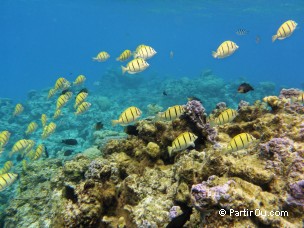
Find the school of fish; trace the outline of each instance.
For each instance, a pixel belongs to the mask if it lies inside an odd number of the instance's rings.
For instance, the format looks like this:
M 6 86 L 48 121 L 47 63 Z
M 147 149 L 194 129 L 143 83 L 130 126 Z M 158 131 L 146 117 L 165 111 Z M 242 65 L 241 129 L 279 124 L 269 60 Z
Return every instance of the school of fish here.
M 74 96 L 70 89 L 84 84 L 86 77 L 81 74 L 72 83 L 63 77 L 59 77 L 56 81 L 54 87 L 50 89 L 47 96 L 47 101 L 57 96 L 53 106 L 54 112 L 52 117 L 54 121 L 48 121 L 52 118 L 43 113 L 41 115 L 41 126 L 34 120 L 30 122 L 24 132 L 28 137 L 40 128 L 42 129 L 41 139 L 45 140 L 53 134 L 56 130 L 57 124 L 53 122 L 69 111 L 62 111 L 66 105 Z M 158 54 L 153 47 L 144 44 L 137 46 L 134 52 L 128 49 L 124 50 L 115 60 L 123 62 L 128 60 L 133 57 L 125 66 L 121 66 L 122 73 L 136 74 L 144 71 L 150 66 L 147 60 Z M 39 144 L 34 150 L 35 141 L 23 138 L 15 142 L 8 155 L 10 157 L 18 154 L 23 157 L 22 164 L 23 170 L 27 170 L 27 162 L 26 157 L 32 161 L 39 159 L 46 152 L 46 148 L 44 144 Z M 173 153 L 185 150 L 190 147 L 195 147 L 195 142 L 198 137 L 191 132 L 186 131 L 176 137 L 172 142 L 172 146 L 168 146 L 168 153 L 170 157 Z M 234 136 L 228 144 L 225 151 L 229 153 L 241 150 L 246 149 L 253 143 L 257 141 L 253 136 L 245 132 Z M 112 120 L 113 127 L 118 124 L 122 126 L 126 126 L 135 122 L 141 117 L 142 111 L 135 106 L 131 106 L 122 111 L 117 120 Z M 16 181 L 18 174 L 9 172 L 13 166 L 13 161 L 6 161 L 0 171 L 0 191 L 4 190 Z M 208 118 L 209 124 L 213 127 L 231 123 L 238 114 L 237 110 L 228 108 L 215 117 L 211 116 Z M 177 105 L 169 107 L 163 112 L 158 113 L 155 117 L 155 121 L 172 121 L 178 118 L 184 114 L 185 110 L 184 105 Z M 239 47 L 236 43 L 230 40 L 226 40 L 220 44 L 216 51 L 211 52 L 214 58 L 225 58 L 234 54 Z M 292 20 L 288 20 L 279 27 L 275 35 L 272 36 L 272 41 L 285 39 L 291 36 L 297 27 L 297 23 Z M 88 93 L 85 91 L 81 91 L 75 96 L 74 113 L 76 116 L 84 113 L 89 110 L 91 103 L 87 101 Z M 4 151 L 11 135 L 9 131 L 5 130 L 0 133 L 0 156 Z M 101 51 L 93 58 L 93 61 L 102 62 L 107 61 L 110 57 L 109 53 L 105 51 Z M 21 103 L 17 103 L 12 113 L 13 118 L 18 118 L 23 112 L 25 108 Z M 290 102 L 304 103 L 304 91 L 296 97 L 291 97 Z M 243 36 L 248 34 L 247 29 L 238 29 L 235 34 Z M 170 50 L 170 59 L 174 53 Z M 264 101 L 268 100 L 265 97 Z

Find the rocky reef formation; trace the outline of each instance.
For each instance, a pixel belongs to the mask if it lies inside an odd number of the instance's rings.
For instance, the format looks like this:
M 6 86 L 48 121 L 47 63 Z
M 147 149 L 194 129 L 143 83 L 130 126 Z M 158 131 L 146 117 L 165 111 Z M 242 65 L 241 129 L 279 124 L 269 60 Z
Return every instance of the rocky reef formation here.
M 154 121 L 149 119 L 138 121 L 133 128 L 132 133 L 125 138 L 113 138 L 106 143 L 95 139 L 96 147 L 91 151 L 95 156 L 90 156 L 85 153 L 63 163 L 56 159 L 43 160 L 32 163 L 20 178 L 20 187 L 16 198 L 11 201 L 4 218 L 6 227 L 28 227 L 32 226 L 51 227 L 200 227 L 208 226 L 213 227 L 299 227 L 303 226 L 304 196 L 304 144 L 303 115 L 291 106 L 287 105 L 269 109 L 266 103 L 258 101 L 253 105 L 242 103 L 237 116 L 232 123 L 211 128 L 207 122 L 201 102 L 191 101 L 186 106 L 186 114 L 171 122 Z M 178 135 L 188 130 L 199 136 L 195 143 L 195 148 L 189 148 L 169 158 L 167 148 Z M 257 140 L 249 148 L 232 153 L 226 153 L 225 149 L 232 138 L 242 132 L 251 133 Z M 221 104 L 217 108 L 221 110 L 226 107 Z M 95 137 L 102 137 L 102 133 L 96 133 Z M 98 155 L 97 148 L 103 155 Z M 276 98 L 281 102 L 283 98 Z M 45 167 L 44 171 L 38 168 Z

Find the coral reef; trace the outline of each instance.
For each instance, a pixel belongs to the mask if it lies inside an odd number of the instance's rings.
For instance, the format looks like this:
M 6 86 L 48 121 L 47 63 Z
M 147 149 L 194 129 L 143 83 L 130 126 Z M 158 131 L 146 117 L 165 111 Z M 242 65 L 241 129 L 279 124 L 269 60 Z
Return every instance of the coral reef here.
M 282 90 L 281 95 L 265 98 L 266 103 L 258 100 L 274 92 L 272 83 L 265 83 L 255 90 L 254 94 L 246 94 L 246 99 L 232 99 L 237 83 L 227 84 L 210 71 L 205 72 L 198 78 L 164 79 L 164 83 L 159 87 L 157 80 L 148 80 L 120 77 L 116 71 L 109 71 L 98 86 L 100 97 L 91 95 L 92 108 L 85 115 L 75 118 L 69 114 L 73 108 L 73 104 L 69 103 L 63 108 L 63 115 L 58 119 L 56 132 L 44 142 L 50 155 L 47 159 L 45 154 L 37 161 L 26 160 L 27 167 L 23 171 L 19 156 L 13 159 L 14 164 L 13 171 L 21 174 L 18 184 L 12 185 L 14 196 L 7 190 L 1 193 L 2 199 L 11 199 L 6 204 L 5 213 L 0 214 L 4 227 L 176 227 L 229 227 L 299 227 L 303 226 L 304 136 L 303 107 L 299 105 L 288 102 L 289 96 L 294 96 L 297 90 Z M 0 121 L 13 134 L 6 148 L 11 148 L 12 143 L 23 137 L 24 129 L 20 130 L 20 126 L 25 126 L 35 118 L 40 118 L 42 113 L 52 116 L 53 111 L 44 106 L 54 106 L 54 99 L 45 101 L 46 92 L 31 91 L 28 96 L 32 98 L 24 106 L 26 111 L 15 120 L 6 114 L 14 107 L 10 100 L 3 100 L 3 107 L 0 111 L 3 117 Z M 104 124 L 104 128 L 94 131 L 95 123 L 107 119 L 114 119 L 121 110 L 121 104 L 130 105 L 137 102 L 144 112 L 143 118 L 131 126 L 126 127 L 124 133 L 120 126 L 110 129 L 110 120 Z M 203 101 L 191 100 L 185 104 L 185 113 L 176 120 L 163 122 L 150 118 L 163 107 L 179 104 L 190 96 L 196 96 Z M 178 152 L 169 158 L 167 149 L 176 137 L 186 131 L 192 132 L 198 136 L 194 147 Z M 225 107 L 238 107 L 238 116 L 230 123 L 213 127 L 206 121 L 206 110 L 212 110 L 212 115 L 218 115 Z M 252 134 L 257 140 L 248 149 L 230 153 L 224 152 L 227 145 L 234 136 L 244 132 Z M 245 215 L 246 212 L 254 213 L 258 211 L 264 213 L 281 212 L 281 216 Z M 70 138 L 77 139 L 79 145 L 62 145 L 61 140 Z M 122 90 L 129 89 L 128 95 L 122 96 L 111 93 L 114 87 Z M 40 143 L 42 127 L 30 137 Z M 226 212 L 225 216 L 218 215 L 221 208 Z M 115 85 L 110 88 L 104 86 L 114 81 Z M 165 90 L 169 96 L 161 96 L 161 90 Z M 157 87 L 160 91 L 151 91 L 147 88 Z M 114 102 L 110 102 L 109 94 L 113 94 Z M 236 215 L 243 210 L 244 217 Z M 152 98 L 147 99 L 148 92 Z

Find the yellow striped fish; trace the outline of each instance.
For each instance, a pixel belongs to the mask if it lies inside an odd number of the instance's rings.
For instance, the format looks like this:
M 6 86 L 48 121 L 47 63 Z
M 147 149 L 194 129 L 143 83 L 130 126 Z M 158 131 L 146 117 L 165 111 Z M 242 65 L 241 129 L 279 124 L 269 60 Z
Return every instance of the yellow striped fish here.
M 3 147 L 8 143 L 10 136 L 11 135 L 9 131 L 2 131 L 0 134 L 0 141 L 1 147 Z
M 139 49 L 140 49 L 145 46 L 147 46 L 145 44 L 141 44 L 137 46 L 135 52 L 135 53 L 139 51 Z
M 28 126 L 26 132 L 25 133 L 26 135 L 31 134 L 37 129 L 38 125 L 35 121 L 32 121 Z
M 156 120 L 173 120 L 179 117 L 183 114 L 185 110 L 183 106 L 181 105 L 174 105 L 176 106 L 169 107 L 166 111 L 158 113 L 156 117 Z
M 149 65 L 144 59 L 140 58 L 136 58 L 129 62 L 128 63 L 126 67 L 122 66 L 121 65 L 122 70 L 122 74 L 126 74 L 124 73 L 127 72 L 130 74 L 133 74 L 141 72 L 145 70 Z
M 292 97 L 291 98 L 291 102 L 294 103 L 294 102 L 301 103 L 303 104 L 304 102 L 304 92 L 300 93 L 298 96 Z
M 130 50 L 125 50 L 125 52 L 124 50 L 118 58 L 115 59 L 118 61 L 125 61 L 131 57 L 132 53 Z
M 286 38 L 292 35 L 292 34 L 296 28 L 297 27 L 297 23 L 296 22 L 292 20 L 288 20 L 281 25 L 277 31 L 276 35 L 273 35 L 272 38 L 272 42 L 273 42 L 277 39 L 281 40 Z
M 44 154 L 45 148 L 43 144 L 41 144 L 37 146 L 34 157 L 33 156 L 33 160 L 35 160 L 39 159 L 42 154 L 43 152 Z
M 13 116 L 15 116 L 19 115 L 23 112 L 24 108 L 19 102 L 18 104 L 16 104 L 14 111 Z
M 80 93 L 76 96 L 74 108 L 76 108 L 87 98 L 88 94 L 89 93 L 83 92 Z
M 169 145 L 168 150 L 169 155 L 170 157 L 173 152 L 176 152 L 184 150 L 191 146 L 193 147 L 195 146 L 194 142 L 197 138 L 198 137 L 194 134 L 190 132 L 185 132 L 181 134 L 172 142 L 172 146 L 170 147 Z
M 82 102 L 77 108 L 75 114 L 76 115 L 82 114 L 88 110 L 91 105 L 91 103 L 87 102 Z
M 72 98 L 73 94 L 71 91 L 69 91 L 63 94 L 67 97 L 67 100 L 70 100 Z
M 23 149 L 22 155 L 24 155 L 30 152 L 34 146 L 35 144 L 36 143 L 32 140 L 27 140 L 28 144 L 28 145 L 25 149 L 24 151 Z
M 84 83 L 86 79 L 87 78 L 83 75 L 79 75 L 75 80 L 73 83 L 73 85 L 80 85 Z
M 60 117 L 61 115 L 62 117 L 62 113 L 60 109 L 56 110 L 53 116 L 53 119 L 56 119 Z
M 59 90 L 63 90 L 69 88 L 70 86 L 70 82 L 66 79 L 62 77 L 61 77 L 57 79 L 54 87 L 55 91 Z
M 2 191 L 9 186 L 16 180 L 18 175 L 13 173 L 7 173 L 0 175 L 0 191 Z
M 0 171 L 0 174 L 6 174 L 4 173 L 10 172 L 8 171 L 12 168 L 13 164 L 12 161 L 9 161 L 5 162 L 5 163 L 3 167 Z
M 233 54 L 239 47 L 234 42 L 230 41 L 225 41 L 219 46 L 216 52 L 213 51 L 212 54 L 213 57 L 216 58 L 224 58 L 229 56 Z
M 68 95 L 67 97 L 64 93 L 62 96 L 61 94 L 57 100 L 56 106 L 56 110 L 61 109 L 68 101 Z
M 247 133 L 243 133 L 236 135 L 229 143 L 227 147 L 226 153 L 227 152 L 234 152 L 239 150 L 248 148 L 249 145 L 256 140 L 253 136 Z
M 145 59 L 145 60 L 150 58 L 154 56 L 157 53 L 152 47 L 145 45 L 141 47 L 135 52 L 134 57 L 135 58 L 140 58 Z
M 49 99 L 55 95 L 56 91 L 56 89 L 52 88 L 49 90 L 48 97 L 47 98 Z
M 45 127 L 47 122 L 47 118 L 46 114 L 42 114 L 41 117 L 41 122 L 43 127 Z
M 22 170 L 25 172 L 27 169 L 27 162 L 24 158 L 21 163 L 22 163 Z
M 99 53 L 98 52 L 97 56 L 92 58 L 94 60 L 92 61 L 102 62 L 106 61 L 110 56 L 107 52 L 103 51 Z
M 22 140 L 17 141 L 14 145 L 10 153 L 9 152 L 9 157 L 10 157 L 15 153 L 25 150 L 29 145 L 29 141 L 25 139 L 20 139 Z
M 228 109 L 226 110 L 222 112 L 221 112 L 219 116 L 213 120 L 210 121 L 210 124 L 212 127 L 216 125 L 221 125 L 232 122 L 237 115 L 238 114 L 236 110 L 232 109 Z
M 118 124 L 122 125 L 120 126 L 125 126 L 133 122 L 138 119 L 141 115 L 142 114 L 141 110 L 134 106 L 131 106 L 122 112 L 118 119 L 119 120 L 112 120 L 112 126 L 114 126 Z
M 49 125 L 45 126 L 42 134 L 42 139 L 45 139 L 55 132 L 56 128 L 56 124 L 54 122 L 50 122 Z

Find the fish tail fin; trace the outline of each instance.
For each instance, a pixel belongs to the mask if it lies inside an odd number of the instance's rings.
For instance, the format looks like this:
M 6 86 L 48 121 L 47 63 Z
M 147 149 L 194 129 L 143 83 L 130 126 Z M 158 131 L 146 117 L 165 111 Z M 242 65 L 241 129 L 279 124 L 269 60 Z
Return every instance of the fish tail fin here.
M 119 56 L 118 58 L 117 56 L 116 61 L 120 61 Z
M 113 127 L 117 125 L 119 121 L 117 120 L 112 120 L 111 122 Z
M 168 149 L 169 157 L 171 157 L 172 151 L 172 147 L 168 146 Z
M 122 71 L 123 76 L 128 69 L 126 67 L 122 66 L 121 65 Z
M 97 61 L 97 58 L 96 57 L 92 57 L 92 61 Z
M 158 112 L 155 116 L 154 121 L 158 121 L 162 119 L 161 118 L 162 112 Z
M 277 35 L 273 35 L 272 38 L 272 42 L 273 42 L 277 39 Z
M 216 58 L 217 58 L 218 54 L 217 56 L 217 52 L 213 51 L 212 54 L 213 57 Z

